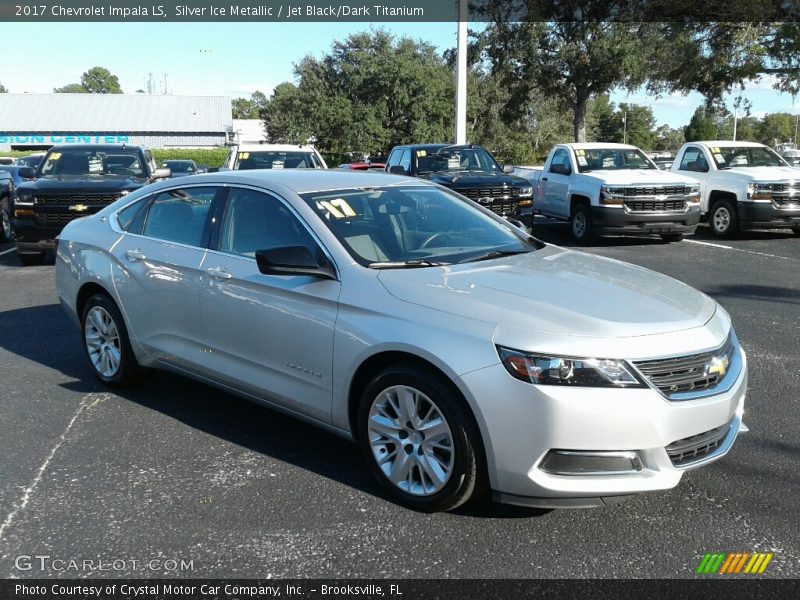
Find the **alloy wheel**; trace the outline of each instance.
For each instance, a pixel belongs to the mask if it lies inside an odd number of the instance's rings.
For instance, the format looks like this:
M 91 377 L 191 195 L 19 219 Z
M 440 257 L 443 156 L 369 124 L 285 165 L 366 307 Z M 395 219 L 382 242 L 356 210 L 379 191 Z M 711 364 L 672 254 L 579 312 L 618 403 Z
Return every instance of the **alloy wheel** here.
M 720 206 L 715 211 L 713 215 L 713 225 L 716 232 L 723 233 L 727 231 L 730 226 L 731 220 L 731 216 L 729 210 L 724 206 Z
M 417 496 L 430 496 L 442 490 L 453 472 L 455 455 L 453 435 L 443 413 L 433 400 L 419 390 L 405 385 L 396 385 L 383 390 L 373 401 L 369 411 L 368 428 L 369 441 L 373 456 L 379 468 L 391 483 L 404 492 Z
M 103 377 L 110 378 L 114 376 L 120 368 L 121 360 L 121 349 L 119 332 L 111 315 L 101 306 L 93 306 L 86 315 L 85 331 L 84 335 L 88 356 L 95 370 Z

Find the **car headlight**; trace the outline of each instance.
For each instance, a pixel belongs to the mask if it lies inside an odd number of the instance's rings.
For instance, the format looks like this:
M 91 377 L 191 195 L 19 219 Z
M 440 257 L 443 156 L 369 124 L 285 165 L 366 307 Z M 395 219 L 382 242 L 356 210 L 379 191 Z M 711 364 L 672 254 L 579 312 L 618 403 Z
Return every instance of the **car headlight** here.
M 620 206 L 624 204 L 625 188 L 623 187 L 601 185 L 600 202 L 601 205 L 615 205 Z
M 502 363 L 510 374 L 517 379 L 536 385 L 560 385 L 590 387 L 644 387 L 643 383 L 625 362 L 620 360 L 606 359 L 562 357 L 535 355 L 499 346 L 496 347 Z
M 747 194 L 749 199 L 754 200 L 767 200 L 772 199 L 773 193 L 773 188 L 771 183 L 750 183 L 747 187 Z
M 532 187 L 530 186 L 519 187 L 518 193 L 519 197 L 531 197 L 532 195 Z

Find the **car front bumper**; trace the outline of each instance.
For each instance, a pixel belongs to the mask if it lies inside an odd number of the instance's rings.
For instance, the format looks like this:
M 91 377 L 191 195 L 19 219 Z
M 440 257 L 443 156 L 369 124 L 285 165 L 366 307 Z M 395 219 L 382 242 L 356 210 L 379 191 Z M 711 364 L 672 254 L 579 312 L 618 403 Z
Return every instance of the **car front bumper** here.
M 747 382 L 746 356 L 740 348 L 741 368 L 731 386 L 725 392 L 693 400 L 671 401 L 653 388 L 613 389 L 548 386 L 537 386 L 516 380 L 499 364 L 461 376 L 462 382 L 472 397 L 483 436 L 491 485 L 497 499 L 505 503 L 550 508 L 563 507 L 582 508 L 608 504 L 638 493 L 669 489 L 677 485 L 685 471 L 703 466 L 720 458 L 728 452 L 741 428 Z M 636 468 L 614 473 L 555 474 L 544 469 L 543 462 L 552 451 L 606 455 L 631 454 L 637 456 Z M 716 447 L 694 459 L 673 462 L 667 448 L 715 430 L 721 432 Z
M 755 228 L 759 227 L 768 228 L 800 227 L 800 205 L 795 205 L 791 208 L 779 208 L 770 201 L 742 201 L 737 203 L 738 213 L 740 224 L 743 228 Z
M 652 212 L 630 212 L 621 207 L 592 207 L 592 217 L 595 234 L 693 234 L 700 220 L 701 213 L 699 203 L 690 207 L 684 212 L 666 212 L 662 213 Z
M 23 254 L 30 253 L 39 253 L 53 250 L 54 246 L 54 241 L 64 227 L 45 227 L 41 226 L 33 220 L 29 219 L 21 219 L 17 218 L 14 223 L 14 233 L 16 246 L 18 252 Z

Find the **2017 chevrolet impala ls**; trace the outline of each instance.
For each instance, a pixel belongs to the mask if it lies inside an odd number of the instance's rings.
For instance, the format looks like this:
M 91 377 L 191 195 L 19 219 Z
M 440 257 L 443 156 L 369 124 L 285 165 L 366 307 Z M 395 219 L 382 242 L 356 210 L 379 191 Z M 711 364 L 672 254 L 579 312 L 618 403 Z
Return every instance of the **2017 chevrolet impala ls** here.
M 746 359 L 725 310 L 709 297 L 671 278 L 629 264 L 543 244 L 475 203 L 434 183 L 386 174 L 281 170 L 219 173 L 162 182 L 137 191 L 92 216 L 67 224 L 57 245 L 56 282 L 60 300 L 78 325 L 88 360 L 97 377 L 112 387 L 133 384 L 148 367 L 170 369 L 292 414 L 358 441 L 372 473 L 401 503 L 419 510 L 450 510 L 489 488 L 501 502 L 542 507 L 584 507 L 601 505 L 635 493 L 673 488 L 685 472 L 726 455 L 740 430 L 747 379 Z

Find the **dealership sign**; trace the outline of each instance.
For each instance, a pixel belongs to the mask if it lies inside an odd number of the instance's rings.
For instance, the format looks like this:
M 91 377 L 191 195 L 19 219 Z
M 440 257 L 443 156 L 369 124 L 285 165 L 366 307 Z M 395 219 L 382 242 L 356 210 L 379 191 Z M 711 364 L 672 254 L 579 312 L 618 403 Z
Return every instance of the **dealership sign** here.
M 111 134 L 98 134 L 90 135 L 80 134 L 47 134 L 43 135 L 35 134 L 22 134 L 16 135 L 0 134 L 0 144 L 65 144 L 63 143 L 100 144 L 129 143 L 129 135 Z

